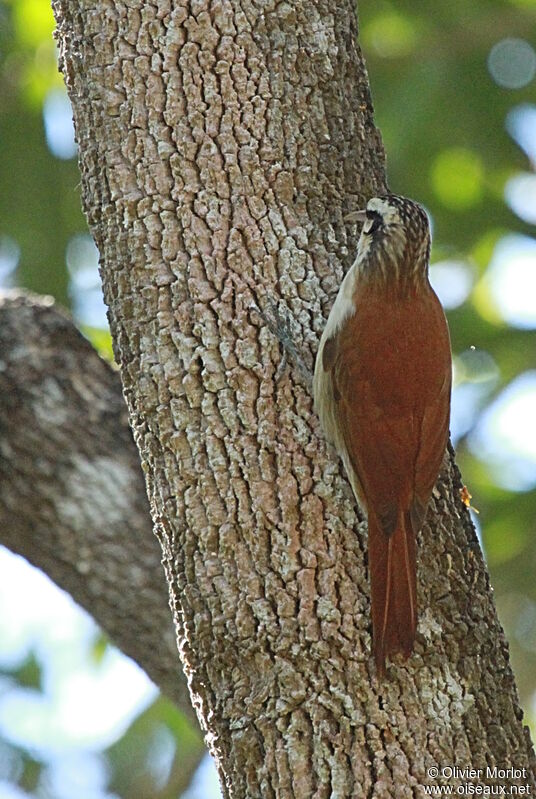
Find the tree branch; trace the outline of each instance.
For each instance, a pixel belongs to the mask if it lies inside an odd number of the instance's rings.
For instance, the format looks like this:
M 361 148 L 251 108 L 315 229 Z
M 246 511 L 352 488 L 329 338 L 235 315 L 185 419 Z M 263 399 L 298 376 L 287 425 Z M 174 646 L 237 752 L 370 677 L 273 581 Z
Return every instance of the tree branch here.
M 66 315 L 54 306 L 51 299 L 21 294 L 0 297 L 0 542 L 41 569 L 88 611 L 123 652 L 132 657 L 183 712 L 194 718 L 185 681 L 178 663 L 168 596 L 158 543 L 151 530 L 151 520 L 138 455 L 130 432 L 118 374 L 103 361 Z

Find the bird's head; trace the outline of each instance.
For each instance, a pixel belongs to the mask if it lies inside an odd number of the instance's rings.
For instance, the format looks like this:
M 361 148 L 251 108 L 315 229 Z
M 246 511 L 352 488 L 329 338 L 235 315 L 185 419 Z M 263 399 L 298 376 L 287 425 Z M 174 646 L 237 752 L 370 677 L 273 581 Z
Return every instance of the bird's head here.
M 378 268 L 386 279 L 392 278 L 412 281 L 426 277 L 429 262 L 430 248 L 430 229 L 427 215 L 421 205 L 409 199 L 395 195 L 386 195 L 370 199 L 365 210 L 349 214 L 348 221 L 362 221 L 363 225 L 358 245 L 357 263 L 361 271 L 372 276 Z

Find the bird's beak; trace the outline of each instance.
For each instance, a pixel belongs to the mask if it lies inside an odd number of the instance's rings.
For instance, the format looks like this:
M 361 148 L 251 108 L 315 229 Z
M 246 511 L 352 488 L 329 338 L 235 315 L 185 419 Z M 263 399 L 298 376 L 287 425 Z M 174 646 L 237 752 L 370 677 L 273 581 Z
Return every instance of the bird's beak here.
M 355 222 L 363 223 L 366 218 L 366 210 L 359 210 L 352 212 L 343 217 L 343 221 L 349 223 L 357 223 Z

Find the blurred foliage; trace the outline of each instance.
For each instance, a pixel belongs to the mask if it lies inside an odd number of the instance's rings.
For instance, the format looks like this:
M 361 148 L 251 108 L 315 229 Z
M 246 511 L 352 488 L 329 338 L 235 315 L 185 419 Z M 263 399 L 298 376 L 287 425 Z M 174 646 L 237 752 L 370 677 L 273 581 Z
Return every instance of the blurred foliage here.
M 10 676 L 14 679 L 19 687 L 31 689 L 38 691 L 42 690 L 42 669 L 39 661 L 33 652 L 30 652 L 21 664 L 19 665 L 10 672 Z
M 533 237 L 534 229 L 511 211 L 504 199 L 505 184 L 516 174 L 532 172 L 533 164 L 507 131 L 507 118 L 512 110 L 534 102 L 535 77 L 511 89 L 491 75 L 511 40 L 536 41 L 536 0 L 453 0 L 447 4 L 429 0 L 360 0 L 361 43 L 365 51 L 377 117 L 386 147 L 391 190 L 419 199 L 431 213 L 434 225 L 433 261 L 454 261 L 467 273 L 470 285 L 466 299 L 449 312 L 458 388 L 479 391 L 467 429 L 457 444 L 459 464 L 480 514 L 479 521 L 501 618 L 506 629 L 523 704 L 531 721 L 536 689 L 536 494 L 532 491 L 509 491 L 494 483 L 490 466 L 467 446 L 478 415 L 516 376 L 535 366 L 535 330 L 514 328 L 505 323 L 490 291 L 488 267 L 498 241 L 508 232 Z M 0 280 L 54 296 L 63 304 L 74 304 L 74 286 L 65 263 L 69 242 L 87 230 L 80 208 L 77 158 L 54 156 L 46 142 L 44 117 L 47 99 L 63 85 L 56 69 L 52 14 L 47 0 L 0 0 L 0 138 L 3 168 L 0 178 Z M 187 773 L 199 755 L 199 737 L 169 704 L 160 698 L 132 724 L 123 737 L 107 751 L 110 790 L 123 797 L 176 796 L 182 790 L 181 763 Z M 9 780 L 31 792 L 38 783 L 43 767 L 33 753 L 0 740 L 0 762 L 10 763 Z M 38 689 L 40 677 L 39 663 L 32 656 L 10 680 Z M 85 322 L 82 329 L 100 350 L 111 358 L 109 333 Z M 530 69 L 530 47 L 526 45 L 517 67 Z M 169 751 L 165 766 L 151 767 L 160 750 Z M 4 275 L 2 269 L 15 252 L 16 270 Z M 101 659 L 105 645 L 99 638 L 95 646 L 95 660 Z M 516 57 L 507 57 L 506 67 L 516 67 Z
M 189 722 L 168 699 L 159 696 L 145 711 L 141 712 L 115 742 L 106 748 L 102 746 L 96 756 L 92 751 L 88 768 L 102 773 L 106 787 L 106 795 L 130 799 L 177 799 L 185 792 L 205 750 L 200 730 Z M 23 733 L 19 731 L 19 740 L 3 740 L 0 736 L 0 793 L 3 797 L 2 780 L 17 786 L 31 796 L 56 799 L 58 776 L 54 774 L 57 761 L 64 747 L 66 758 L 72 757 L 72 749 L 54 741 L 50 741 L 50 749 L 40 751 L 33 742 L 21 740 Z M 50 706 L 55 700 L 43 680 L 43 670 L 37 653 L 30 649 L 21 664 L 0 668 L 0 697 L 7 696 L 20 700 L 24 696 L 29 709 L 28 699 Z M 102 634 L 98 634 L 89 655 L 97 669 L 102 663 L 106 650 L 110 645 Z M 32 722 L 29 716 L 25 728 L 31 734 Z M 61 799 L 66 795 L 62 790 Z
M 62 304 L 68 304 L 68 278 L 65 266 L 65 248 L 69 236 L 86 228 L 77 187 L 80 181 L 76 159 L 62 160 L 52 157 L 46 142 L 43 121 L 43 103 L 49 90 L 62 84 L 56 67 L 55 45 L 52 38 L 53 20 L 50 4 L 43 0 L 14 0 L 0 5 L 0 137 L 2 152 L 2 172 L 0 198 L 1 234 L 7 234 L 18 244 L 20 255 L 16 278 L 17 283 L 39 292 L 53 294 Z
M 123 737 L 106 752 L 114 767 L 114 776 L 110 783 L 110 790 L 130 799 L 176 799 L 189 787 L 189 778 L 198 764 L 203 740 L 199 731 L 193 729 L 168 701 L 160 697 L 151 706 L 148 710 L 137 718 Z M 144 756 L 140 759 L 140 740 L 144 741 Z

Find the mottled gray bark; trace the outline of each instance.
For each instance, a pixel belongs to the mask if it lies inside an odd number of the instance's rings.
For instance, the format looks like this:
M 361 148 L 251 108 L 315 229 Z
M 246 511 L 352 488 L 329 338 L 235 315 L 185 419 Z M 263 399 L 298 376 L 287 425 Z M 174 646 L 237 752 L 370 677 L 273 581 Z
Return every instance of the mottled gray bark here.
M 343 225 L 342 216 L 385 187 L 383 152 L 373 121 L 366 73 L 358 47 L 355 8 L 349 0 L 285 3 L 244 0 L 155 0 L 54 0 L 62 67 L 72 101 L 80 149 L 83 201 L 101 255 L 104 289 L 131 422 L 147 479 L 153 517 L 172 594 L 181 655 L 193 696 L 228 797 L 402 797 L 423 795 L 423 784 L 436 783 L 429 769 L 447 767 L 530 766 L 532 754 L 523 726 L 503 635 L 496 616 L 478 544 L 458 492 L 460 480 L 452 461 L 446 462 L 421 539 L 419 575 L 420 624 L 416 652 L 406 664 L 392 664 L 386 681 L 378 685 L 371 659 L 365 531 L 338 459 L 326 446 L 313 413 L 310 391 L 294 368 L 276 380 L 281 348 L 259 313 L 273 299 L 289 314 L 293 338 L 311 368 L 321 328 L 338 284 L 355 251 L 355 234 Z
M 66 315 L 54 307 L 50 299 L 20 294 L 0 297 L 0 542 L 43 570 L 95 618 L 115 643 L 142 667 L 154 681 L 192 719 L 193 715 L 185 681 L 178 663 L 168 596 L 158 543 L 152 534 L 149 510 L 138 454 L 130 432 L 118 374 L 96 354 Z

